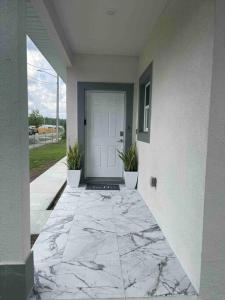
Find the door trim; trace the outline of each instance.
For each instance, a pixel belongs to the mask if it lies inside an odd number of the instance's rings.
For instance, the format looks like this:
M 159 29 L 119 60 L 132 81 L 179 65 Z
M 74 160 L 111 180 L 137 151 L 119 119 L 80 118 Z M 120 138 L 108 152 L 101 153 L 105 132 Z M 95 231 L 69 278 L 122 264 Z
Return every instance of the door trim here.
M 77 119 L 78 125 L 77 123 L 78 133 L 78 144 L 79 142 L 81 152 L 83 153 L 81 162 L 82 170 L 83 170 L 82 175 L 82 181 L 84 181 L 84 164 L 85 154 L 84 156 L 85 150 L 85 127 L 84 123 L 85 117 L 85 92 L 90 90 L 101 91 L 121 91 L 126 93 L 125 102 L 125 138 L 124 145 L 126 150 L 131 146 L 132 142 L 132 136 L 133 114 L 133 95 L 134 85 L 129 83 L 128 84 L 118 83 L 103 83 L 81 82 L 77 82 L 77 97 L 78 101 L 77 108 L 77 113 L 78 117 Z

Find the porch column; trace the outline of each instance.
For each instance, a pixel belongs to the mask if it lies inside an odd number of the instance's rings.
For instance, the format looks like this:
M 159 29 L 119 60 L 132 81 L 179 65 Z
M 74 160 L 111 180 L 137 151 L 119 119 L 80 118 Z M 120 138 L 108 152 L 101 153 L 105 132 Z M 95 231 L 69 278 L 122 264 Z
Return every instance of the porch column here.
M 67 84 L 66 93 L 67 113 L 67 146 L 71 146 L 77 141 L 78 135 L 78 126 L 77 105 L 77 84 L 76 71 L 75 71 L 73 66 L 67 68 Z
M 209 119 L 208 139 L 205 190 L 203 229 L 202 267 L 201 270 L 200 296 L 202 300 L 217 300 L 224 299 L 224 283 L 225 273 L 224 269 L 225 259 L 225 246 L 224 242 L 225 224 L 225 36 L 224 32 L 225 24 L 225 0 L 215 0 L 215 18 L 213 66 L 212 73 L 211 101 Z
M 0 113 L 0 300 L 12 299 L 25 300 L 31 290 L 33 283 L 33 258 L 30 249 L 30 214 L 29 191 L 28 148 L 28 122 L 27 118 L 28 112 L 27 89 L 26 56 L 26 38 L 25 29 L 26 17 L 25 0 L 4 0 L 0 2 Z

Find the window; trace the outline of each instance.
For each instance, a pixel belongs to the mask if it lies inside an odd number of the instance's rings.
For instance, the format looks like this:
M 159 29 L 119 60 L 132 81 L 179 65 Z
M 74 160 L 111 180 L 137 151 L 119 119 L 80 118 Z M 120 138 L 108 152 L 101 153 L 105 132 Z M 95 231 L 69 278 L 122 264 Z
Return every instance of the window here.
M 151 111 L 151 104 L 152 82 L 152 64 L 150 64 L 140 78 L 139 83 L 139 115 L 138 126 L 139 124 L 138 133 L 138 140 L 149 143 L 150 141 L 150 133 Z
M 149 102 L 150 98 L 149 100 L 150 94 L 150 82 L 148 82 L 145 86 L 144 103 L 144 117 L 143 130 L 144 132 L 148 132 L 149 130 Z

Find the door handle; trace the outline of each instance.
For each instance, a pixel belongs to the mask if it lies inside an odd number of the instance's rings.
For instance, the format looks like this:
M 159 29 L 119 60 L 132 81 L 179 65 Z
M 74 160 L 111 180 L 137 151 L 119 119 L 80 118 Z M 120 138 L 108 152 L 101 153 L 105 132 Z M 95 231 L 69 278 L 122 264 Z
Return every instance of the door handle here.
M 120 139 L 118 140 L 117 141 L 117 142 L 121 142 L 122 144 L 123 140 L 124 139 Z

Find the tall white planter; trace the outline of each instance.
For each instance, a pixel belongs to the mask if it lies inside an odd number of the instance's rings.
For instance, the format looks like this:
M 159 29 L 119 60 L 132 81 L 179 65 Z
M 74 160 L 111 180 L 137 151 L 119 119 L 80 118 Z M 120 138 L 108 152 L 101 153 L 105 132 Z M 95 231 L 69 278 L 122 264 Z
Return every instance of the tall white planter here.
M 81 174 L 81 170 L 67 170 L 67 183 L 70 187 L 74 187 L 75 188 L 79 186 Z
M 124 171 L 124 175 L 125 183 L 126 187 L 130 189 L 135 189 L 137 183 L 138 173 L 139 172 L 130 172 Z

